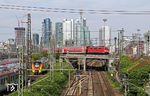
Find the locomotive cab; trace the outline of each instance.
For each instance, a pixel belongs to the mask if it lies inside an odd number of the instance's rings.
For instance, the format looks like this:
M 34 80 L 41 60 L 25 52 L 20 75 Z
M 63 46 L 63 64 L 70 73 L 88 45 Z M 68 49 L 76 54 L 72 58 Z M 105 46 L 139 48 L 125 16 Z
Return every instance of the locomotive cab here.
M 42 72 L 42 68 L 43 66 L 41 62 L 33 62 L 32 67 L 32 73 L 33 71 L 34 75 L 37 75 L 41 73 Z

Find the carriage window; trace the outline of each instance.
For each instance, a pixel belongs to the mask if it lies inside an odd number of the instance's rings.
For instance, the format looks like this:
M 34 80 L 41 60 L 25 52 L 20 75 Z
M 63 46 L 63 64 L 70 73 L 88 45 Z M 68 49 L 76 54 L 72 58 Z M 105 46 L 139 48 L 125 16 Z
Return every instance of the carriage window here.
M 35 65 L 35 67 L 39 67 L 39 62 L 34 63 Z

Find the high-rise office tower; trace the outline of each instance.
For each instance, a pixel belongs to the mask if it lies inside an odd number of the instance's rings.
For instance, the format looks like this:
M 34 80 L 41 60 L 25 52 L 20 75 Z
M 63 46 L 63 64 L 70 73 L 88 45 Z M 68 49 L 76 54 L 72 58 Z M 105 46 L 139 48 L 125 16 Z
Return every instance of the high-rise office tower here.
M 39 34 L 35 33 L 33 35 L 33 44 L 34 46 L 38 46 L 39 44 Z
M 74 33 L 74 45 L 76 46 L 80 46 L 80 33 L 81 25 L 79 19 L 76 19 L 75 22 L 75 26 L 74 30 L 75 28 Z
M 63 23 L 61 22 L 57 22 L 55 25 L 55 35 L 57 47 L 61 47 L 63 43 Z
M 68 46 L 72 46 L 74 42 L 73 41 L 74 25 L 74 22 L 72 18 L 69 22 L 69 20 L 64 20 L 63 23 L 63 45 Z
M 77 19 L 74 21 L 73 19 L 69 20 L 64 20 L 63 23 L 63 45 L 68 46 L 82 46 L 86 45 L 84 46 L 90 45 L 90 32 L 88 27 L 86 23 L 86 18 L 79 18 L 81 19 Z
M 88 26 L 85 25 L 87 25 L 86 22 L 86 18 L 81 19 L 83 18 L 81 18 L 80 23 L 80 33 L 79 31 L 80 35 L 80 44 L 81 46 L 85 46 L 90 44 L 90 32 Z
M 101 46 L 105 46 L 109 47 L 111 43 L 111 30 L 109 26 L 103 26 L 100 28 L 99 35 L 99 45 Z
M 33 52 L 38 52 L 39 48 L 39 34 L 35 33 L 33 35 L 33 41 L 32 39 L 33 45 Z
M 150 31 L 146 32 L 144 34 L 144 42 L 145 40 L 144 49 L 144 53 L 149 56 L 150 56 Z
M 17 27 L 13 28 L 15 29 L 15 36 L 16 46 L 20 46 L 25 45 L 25 28 L 23 27 Z
M 52 30 L 52 23 L 50 19 L 51 18 L 47 18 L 43 20 L 45 21 L 42 22 L 42 24 L 43 29 L 42 27 L 43 31 L 42 29 L 43 33 L 42 36 L 43 34 L 43 41 L 44 45 L 43 43 L 44 47 L 48 48 L 49 42 L 50 36 L 51 38 Z
M 83 26 L 86 26 L 86 18 L 83 18 Z

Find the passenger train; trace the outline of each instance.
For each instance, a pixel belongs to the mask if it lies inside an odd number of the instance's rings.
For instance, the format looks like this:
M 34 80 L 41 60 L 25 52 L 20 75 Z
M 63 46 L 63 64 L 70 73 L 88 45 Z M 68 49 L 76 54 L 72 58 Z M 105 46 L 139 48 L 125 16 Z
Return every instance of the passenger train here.
M 83 46 L 81 47 L 69 47 L 57 48 L 56 47 L 55 52 L 58 53 L 62 54 L 60 53 L 65 54 L 69 54 L 73 53 L 74 54 L 84 54 L 82 53 L 89 54 L 109 54 L 109 48 L 108 48 L 104 46 L 84 46 L 86 47 Z
M 5 91 L 7 87 L 7 84 L 16 83 L 18 82 L 18 70 L 19 66 L 18 59 L 6 59 L 0 62 L 0 92 Z
M 0 76 L 0 92 L 5 91 L 7 88 L 7 84 L 15 83 L 19 82 L 17 81 L 18 79 L 18 72 L 16 71 L 11 71 L 9 72 L 1 73 Z

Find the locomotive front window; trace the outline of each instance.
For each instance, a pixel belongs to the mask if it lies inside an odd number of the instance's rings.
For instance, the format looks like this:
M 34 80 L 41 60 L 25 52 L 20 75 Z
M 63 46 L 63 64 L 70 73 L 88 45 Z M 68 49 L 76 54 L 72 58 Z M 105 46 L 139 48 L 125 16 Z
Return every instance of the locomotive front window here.
M 35 63 L 35 67 L 39 67 L 39 63 Z

